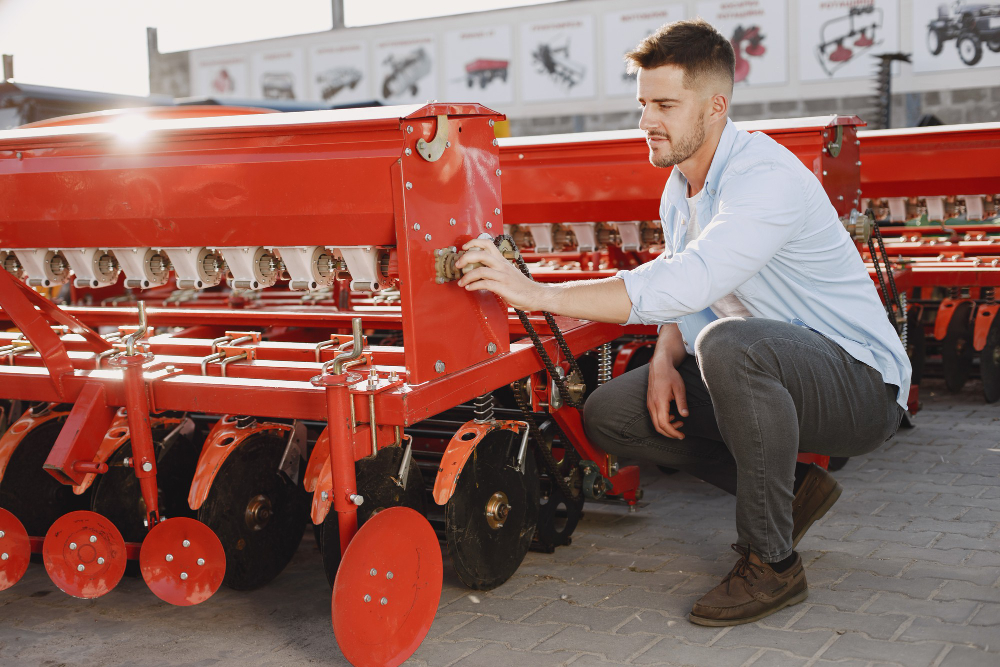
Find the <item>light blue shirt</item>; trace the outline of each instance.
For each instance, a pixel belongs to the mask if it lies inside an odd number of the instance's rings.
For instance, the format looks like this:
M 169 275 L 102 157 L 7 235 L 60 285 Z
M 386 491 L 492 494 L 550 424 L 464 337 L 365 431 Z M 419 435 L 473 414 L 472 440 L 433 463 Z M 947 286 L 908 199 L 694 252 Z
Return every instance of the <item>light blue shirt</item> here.
M 836 342 L 857 360 L 878 370 L 886 383 L 899 387 L 898 403 L 906 408 L 911 376 L 910 363 L 858 251 L 818 179 L 790 151 L 763 133 L 738 130 L 730 119 L 724 129 L 706 179 L 704 193 L 697 203 L 697 219 L 703 223 L 700 235 L 686 246 L 684 241 L 689 213 L 686 199 L 687 181 L 679 169 L 672 169 L 661 199 L 660 212 L 666 246 L 663 255 L 635 269 L 619 272 L 633 305 L 627 324 L 659 324 L 677 322 L 689 354 L 699 332 L 716 317 L 708 306 L 733 292 L 753 316 L 787 322 L 812 329 Z

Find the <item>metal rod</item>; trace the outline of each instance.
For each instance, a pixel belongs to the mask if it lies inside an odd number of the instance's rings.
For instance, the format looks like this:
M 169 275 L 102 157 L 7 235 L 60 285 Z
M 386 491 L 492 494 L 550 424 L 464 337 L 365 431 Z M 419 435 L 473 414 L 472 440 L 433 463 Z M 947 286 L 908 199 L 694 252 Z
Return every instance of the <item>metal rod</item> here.
M 375 418 L 375 409 L 374 394 L 368 394 L 369 410 L 369 421 L 371 436 L 372 455 L 374 455 L 378 453 L 377 440 L 377 434 Z

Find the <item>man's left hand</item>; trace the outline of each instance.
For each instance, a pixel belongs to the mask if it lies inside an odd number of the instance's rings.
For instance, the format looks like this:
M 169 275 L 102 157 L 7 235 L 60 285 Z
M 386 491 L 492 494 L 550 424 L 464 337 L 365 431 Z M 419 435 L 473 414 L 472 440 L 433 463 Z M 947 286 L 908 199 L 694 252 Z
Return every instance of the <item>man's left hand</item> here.
M 455 266 L 460 269 L 474 263 L 482 265 L 464 274 L 457 283 L 467 290 L 488 290 L 498 295 L 511 306 L 519 310 L 528 311 L 542 310 L 547 287 L 527 277 L 515 266 L 505 258 L 490 239 L 473 239 L 463 245 L 464 255 L 457 260 Z

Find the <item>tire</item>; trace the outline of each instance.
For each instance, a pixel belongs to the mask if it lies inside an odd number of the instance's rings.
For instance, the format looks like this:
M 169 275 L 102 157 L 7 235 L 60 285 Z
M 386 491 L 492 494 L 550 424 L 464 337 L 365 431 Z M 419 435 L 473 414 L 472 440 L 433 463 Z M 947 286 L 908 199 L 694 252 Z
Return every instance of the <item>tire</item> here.
M 963 63 L 970 67 L 978 64 L 981 59 L 983 53 L 982 42 L 979 37 L 971 33 L 964 33 L 958 37 L 957 44 L 959 56 Z
M 1000 36 L 998 36 L 986 42 L 989 50 L 995 53 L 1000 53 Z
M 942 52 L 944 44 L 941 33 L 939 30 L 933 28 L 929 28 L 927 38 L 927 48 L 932 55 L 938 55 Z

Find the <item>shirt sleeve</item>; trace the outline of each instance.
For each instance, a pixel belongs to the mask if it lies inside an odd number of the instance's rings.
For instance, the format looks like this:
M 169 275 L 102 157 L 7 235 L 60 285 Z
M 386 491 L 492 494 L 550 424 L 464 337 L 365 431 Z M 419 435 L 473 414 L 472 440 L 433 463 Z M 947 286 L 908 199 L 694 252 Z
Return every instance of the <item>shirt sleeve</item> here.
M 627 324 L 657 324 L 675 320 L 680 316 L 700 312 L 741 285 L 758 272 L 803 227 L 805 211 L 804 187 L 799 174 L 789 165 L 767 160 L 730 175 L 720 186 L 718 211 L 697 239 L 669 258 L 661 256 L 632 270 L 617 273 L 623 280 L 633 306 Z

